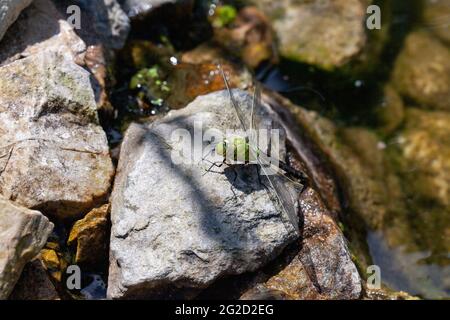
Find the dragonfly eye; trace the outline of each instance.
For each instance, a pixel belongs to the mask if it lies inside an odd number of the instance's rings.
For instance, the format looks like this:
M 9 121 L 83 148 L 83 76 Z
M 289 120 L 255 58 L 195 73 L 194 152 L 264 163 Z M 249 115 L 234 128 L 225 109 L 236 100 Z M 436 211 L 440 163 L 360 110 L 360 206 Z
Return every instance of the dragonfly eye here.
M 218 143 L 215 149 L 217 155 L 222 156 L 220 157 L 225 157 L 227 148 L 227 144 L 226 141 L 222 141 Z

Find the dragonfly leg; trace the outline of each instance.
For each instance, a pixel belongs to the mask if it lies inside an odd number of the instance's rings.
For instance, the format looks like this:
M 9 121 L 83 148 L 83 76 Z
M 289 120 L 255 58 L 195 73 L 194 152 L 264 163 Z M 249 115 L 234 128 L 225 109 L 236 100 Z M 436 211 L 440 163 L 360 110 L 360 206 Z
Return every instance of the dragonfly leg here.
M 231 190 L 233 194 L 233 198 L 236 199 L 237 199 L 237 196 L 234 190 L 234 188 L 232 184 L 230 184 L 230 190 Z
M 211 166 L 207 169 L 203 175 L 206 175 L 206 173 L 211 172 L 217 173 L 221 173 L 223 172 L 215 171 L 210 170 L 214 167 L 220 168 L 221 167 L 225 164 L 225 159 L 221 162 L 214 162 L 210 161 L 207 159 L 202 159 L 205 161 L 211 164 Z
M 300 195 L 308 188 L 309 184 L 309 179 L 305 177 L 301 179 L 299 179 L 301 184 L 302 184 L 302 187 L 300 191 Z
M 232 183 L 230 184 L 230 188 L 234 196 L 234 199 L 237 199 L 237 196 L 234 190 L 234 186 L 233 185 L 236 181 L 238 177 L 238 173 L 237 173 L 235 168 L 232 165 L 231 167 L 234 174 L 234 177 Z

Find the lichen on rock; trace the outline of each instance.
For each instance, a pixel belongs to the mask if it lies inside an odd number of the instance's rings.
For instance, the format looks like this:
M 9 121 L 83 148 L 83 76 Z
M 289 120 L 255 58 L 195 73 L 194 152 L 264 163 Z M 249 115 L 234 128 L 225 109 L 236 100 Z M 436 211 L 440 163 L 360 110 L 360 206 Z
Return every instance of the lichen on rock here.
M 80 217 L 106 195 L 114 172 L 104 131 L 99 125 L 94 95 L 90 86 L 89 73 L 74 63 L 69 57 L 48 51 L 12 63 L 0 68 L 0 108 L 1 112 L 0 123 L 1 128 L 0 143 L 2 151 L 0 161 L 0 194 L 30 208 L 39 208 L 46 214 L 63 219 Z

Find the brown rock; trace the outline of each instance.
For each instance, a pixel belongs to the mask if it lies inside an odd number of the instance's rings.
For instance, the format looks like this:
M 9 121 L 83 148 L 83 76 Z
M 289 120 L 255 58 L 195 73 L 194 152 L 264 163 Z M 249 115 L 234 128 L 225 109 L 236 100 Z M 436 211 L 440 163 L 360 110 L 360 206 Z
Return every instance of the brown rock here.
M 240 299 L 251 300 L 267 296 L 278 299 L 298 300 L 323 299 L 359 299 L 362 293 L 362 287 L 360 277 L 348 251 L 345 238 L 335 221 L 330 217 L 330 213 L 314 190 L 309 188 L 300 197 L 300 206 L 303 217 L 302 237 L 299 246 L 298 252 L 284 257 L 285 262 L 281 262 L 284 266 L 280 270 L 263 281 L 256 280 L 257 285 L 243 294 Z M 263 279 L 264 275 L 260 273 L 257 278 Z
M 450 0 L 424 0 L 424 9 L 423 13 L 424 19 L 424 23 L 425 27 L 436 35 L 448 44 L 450 44 L 450 26 L 448 18 L 450 15 Z
M 438 111 L 426 111 L 414 108 L 410 108 L 406 114 L 405 126 L 398 136 L 395 151 L 399 152 L 397 160 L 402 177 L 408 181 L 407 186 L 408 192 L 425 201 L 432 201 L 438 204 L 444 208 L 448 208 L 450 202 L 450 114 Z
M 251 68 L 255 68 L 265 61 L 276 62 L 278 59 L 275 49 L 275 36 L 268 19 L 263 12 L 255 7 L 244 7 L 237 15 L 233 22 L 229 25 L 225 26 L 220 25 L 214 28 L 214 41 L 217 45 L 221 46 L 231 53 L 240 56 L 243 62 Z M 211 18 L 214 20 L 214 16 Z
M 63 261 L 60 257 L 60 250 L 46 248 L 41 250 L 40 257 L 45 268 L 49 273 L 54 280 L 61 283 L 62 277 L 62 273 L 65 266 L 66 266 Z
M 450 110 L 450 50 L 439 41 L 426 32 L 420 31 L 412 33 L 406 38 L 403 50 L 397 59 L 393 73 L 393 83 L 402 95 L 414 101 L 421 107 L 428 107 L 433 109 Z
M 76 246 L 75 264 L 94 266 L 107 262 L 108 258 L 108 243 L 109 221 L 109 204 L 105 204 L 99 208 L 94 209 L 85 216 L 82 220 L 78 220 L 73 226 L 69 236 L 68 243 L 69 246 Z
M 273 27 L 277 33 L 279 43 L 280 55 L 293 60 L 318 66 L 325 69 L 339 68 L 357 56 L 362 50 L 367 41 L 364 24 L 367 5 L 366 1 L 352 0 L 299 1 L 293 0 L 275 1 L 265 0 L 254 2 L 271 20 Z
M 382 102 L 377 106 L 376 115 L 380 130 L 383 134 L 388 135 L 394 132 L 402 123 L 404 119 L 404 106 L 403 101 L 401 97 L 395 89 L 392 86 L 388 85 L 384 88 Z

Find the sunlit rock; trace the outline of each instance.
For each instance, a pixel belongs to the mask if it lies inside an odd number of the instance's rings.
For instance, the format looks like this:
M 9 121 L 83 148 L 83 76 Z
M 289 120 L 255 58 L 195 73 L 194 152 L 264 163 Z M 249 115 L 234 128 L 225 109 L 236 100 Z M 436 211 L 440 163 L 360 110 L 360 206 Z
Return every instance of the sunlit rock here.
M 26 263 L 35 257 L 44 245 L 53 228 L 53 224 L 43 215 L 40 212 L 27 209 L 3 198 L 0 198 L 0 275 L 0 299 L 4 299 L 8 298 L 21 274 L 22 270 Z
M 60 218 L 75 218 L 84 215 L 86 211 L 107 196 L 114 170 L 111 162 L 106 136 L 98 121 L 97 109 L 90 84 L 89 73 L 75 63 L 68 57 L 49 51 L 31 56 L 0 68 L 0 143 L 1 147 L 0 164 L 0 193 L 7 198 L 11 199 L 28 208 L 40 208 L 45 214 Z
M 186 146 L 191 140 L 171 141 L 171 132 L 176 129 L 185 129 L 192 133 L 195 123 L 203 121 L 203 131 L 213 127 L 221 131 L 239 126 L 237 117 L 231 105 L 226 91 L 221 91 L 199 97 L 183 109 L 171 112 L 167 117 L 148 126 L 131 125 L 126 134 L 122 147 L 111 203 L 111 218 L 112 224 L 108 294 L 109 298 L 157 297 L 164 298 L 193 297 L 198 291 L 207 287 L 222 277 L 256 270 L 277 256 L 283 248 L 298 237 L 292 224 L 269 195 L 266 188 L 259 183 L 256 169 L 253 165 L 237 169 L 237 179 L 233 180 L 233 170 L 225 166 L 218 168 L 219 172 L 206 172 L 210 164 L 201 160 L 178 164 L 171 161 L 171 150 Z M 235 90 L 235 97 L 244 110 L 250 111 L 251 96 L 241 91 Z M 286 192 L 293 192 L 289 186 Z

